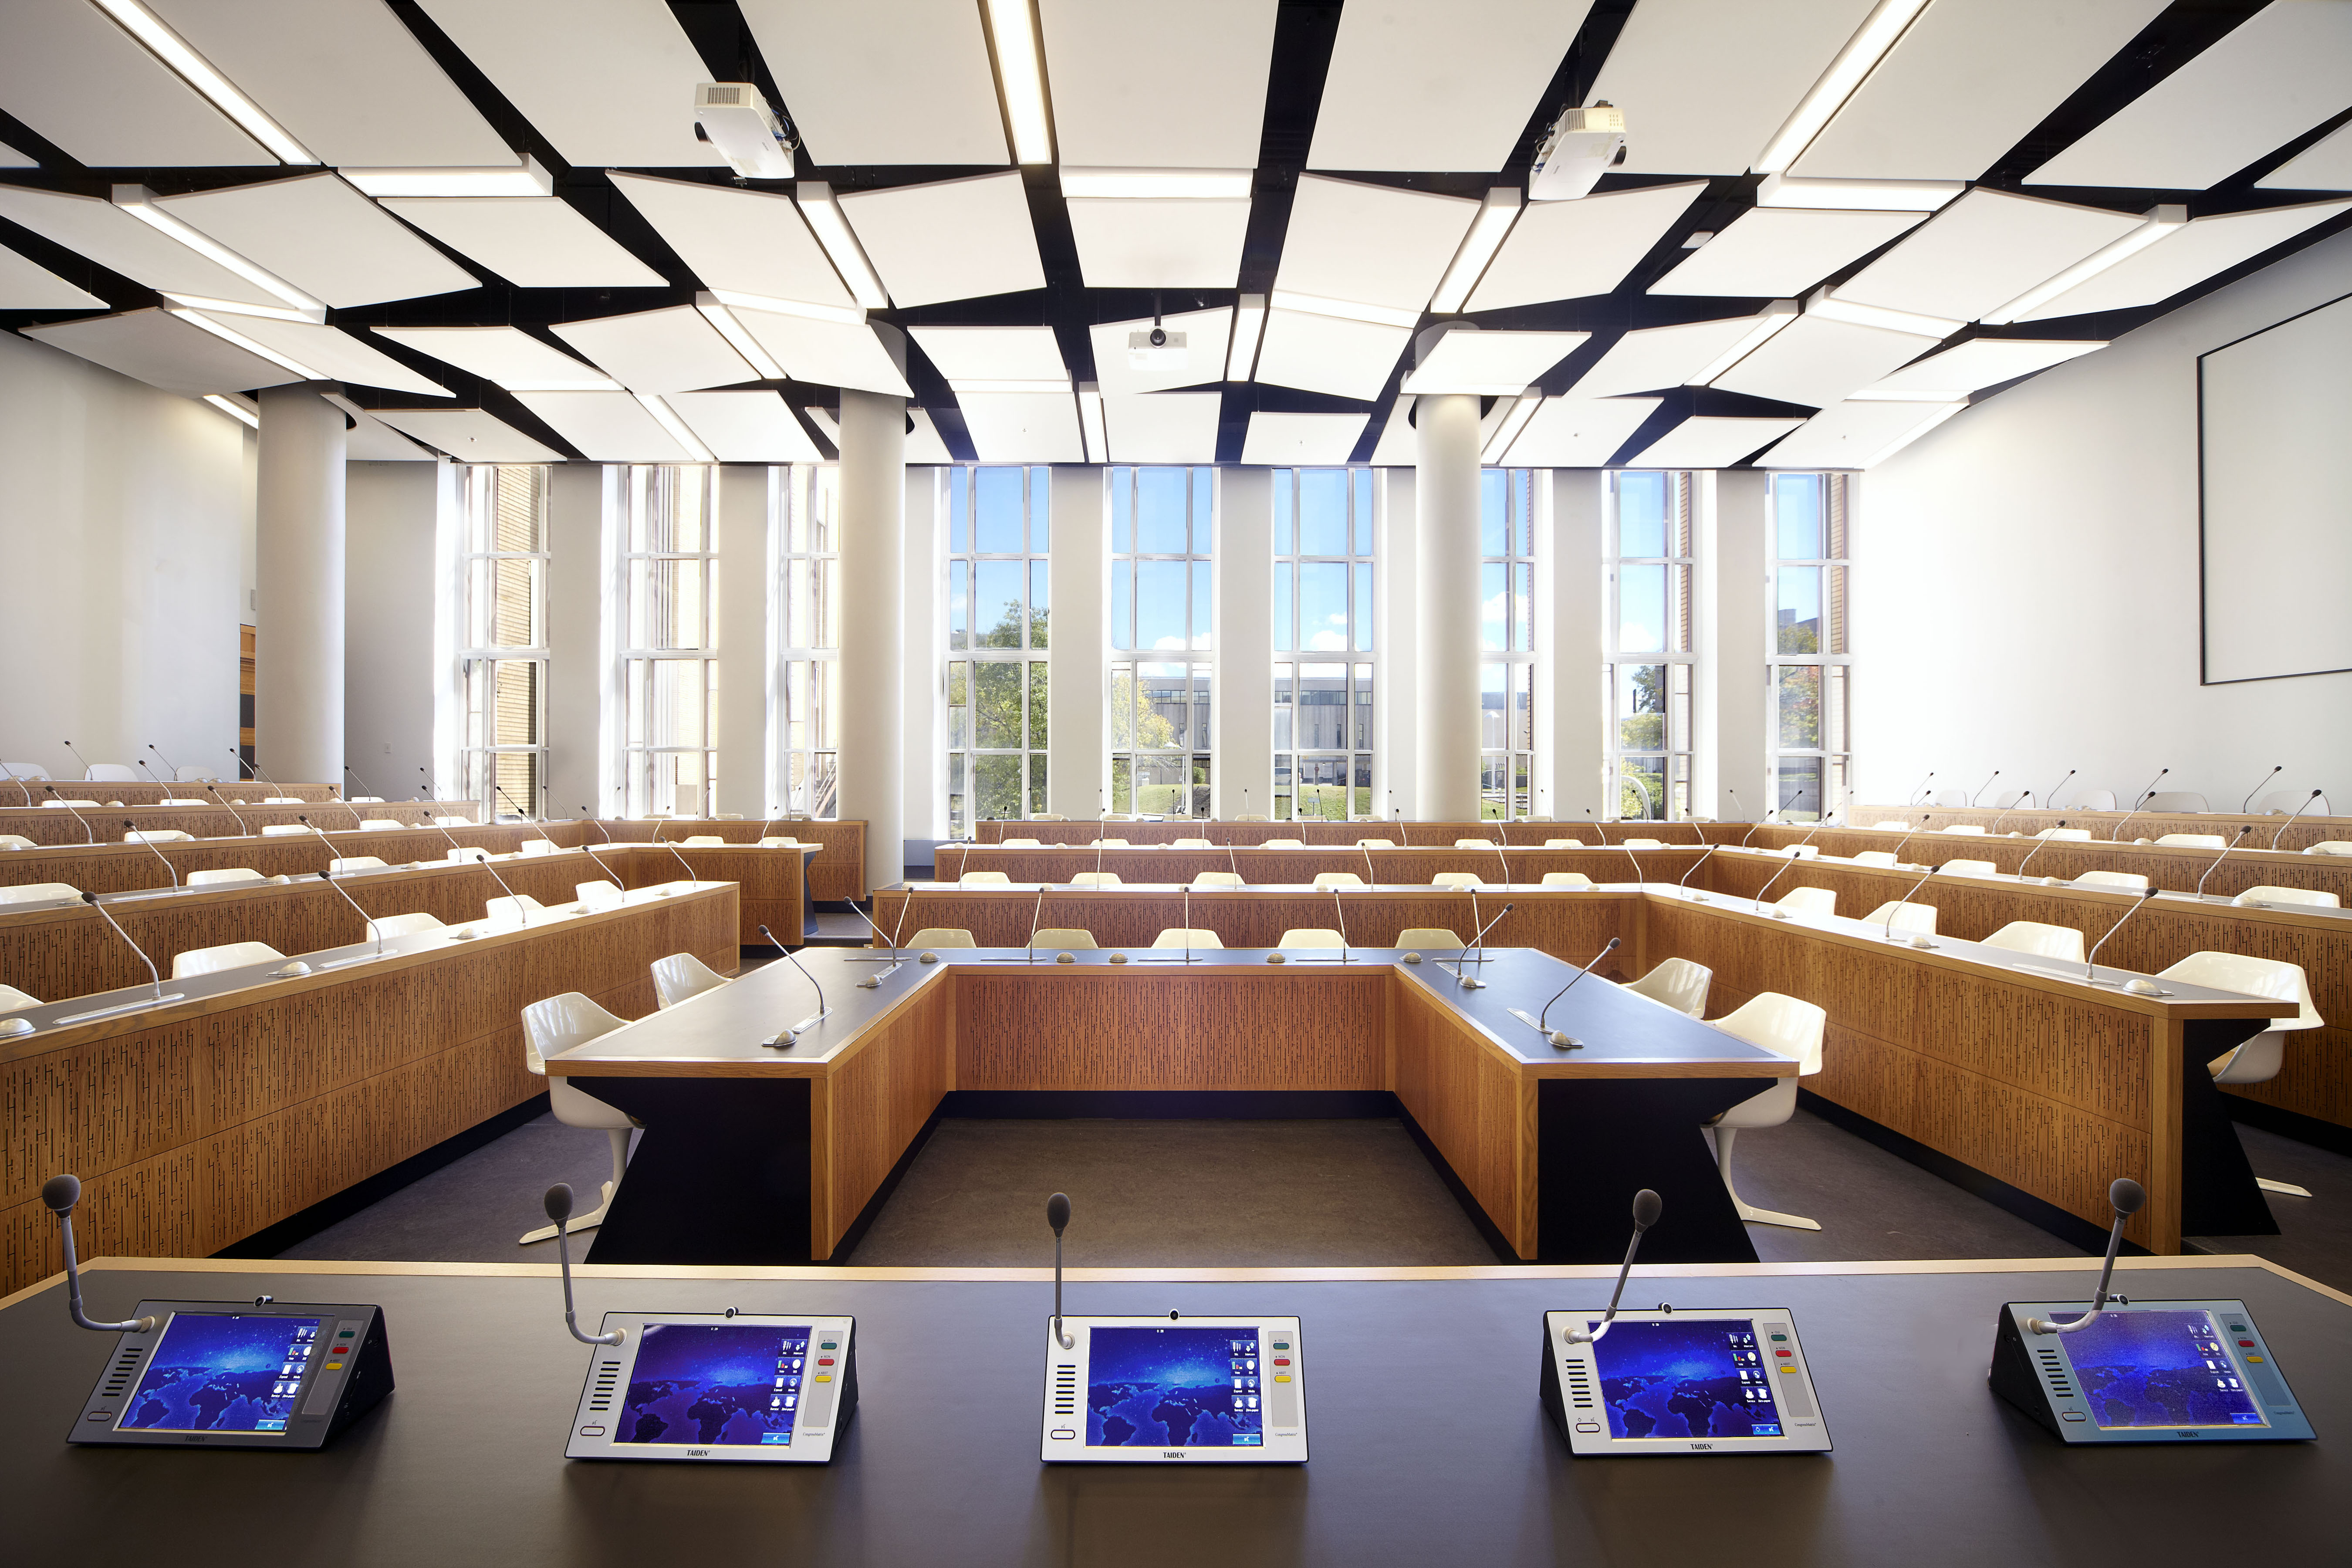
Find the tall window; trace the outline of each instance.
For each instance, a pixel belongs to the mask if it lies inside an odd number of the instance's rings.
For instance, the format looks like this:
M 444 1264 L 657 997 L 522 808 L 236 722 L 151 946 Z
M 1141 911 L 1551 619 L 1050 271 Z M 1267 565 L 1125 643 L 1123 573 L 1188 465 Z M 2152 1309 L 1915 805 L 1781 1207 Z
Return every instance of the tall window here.
M 1208 659 L 1213 622 L 1213 470 L 1207 467 L 1114 468 L 1108 470 L 1113 534 L 1110 669 L 1112 811 L 1150 816 L 1205 816 L 1210 809 L 1212 666 Z
M 543 728 L 548 647 L 546 604 L 548 468 L 482 465 L 466 469 L 461 574 L 463 647 L 459 651 L 464 714 L 457 785 L 460 797 L 478 801 L 494 815 L 540 811 L 546 751 Z
M 1619 818 L 1678 821 L 1689 815 L 1695 668 L 1693 654 L 1691 477 L 1687 472 L 1622 471 L 1610 475 L 1605 662 L 1609 710 L 1607 732 L 1609 785 Z
M 775 749 L 769 792 L 776 808 L 790 816 L 833 819 L 837 814 L 839 695 L 837 467 L 803 465 L 774 471 L 771 530 L 775 598 L 771 618 L 774 677 L 771 696 L 770 729 Z
M 1050 471 L 1047 468 L 958 468 L 944 469 L 949 514 L 948 590 L 949 814 L 951 836 L 965 837 L 974 820 L 1021 819 L 1045 809 L 1047 779 Z
M 716 759 L 715 537 L 716 468 L 709 466 L 633 466 L 625 471 L 625 516 L 620 577 L 624 810 L 633 816 L 655 813 L 706 817 L 712 812 Z
M 1825 811 L 1840 811 L 1847 803 L 1851 760 L 1848 718 L 1850 650 L 1847 616 L 1848 542 L 1846 507 L 1848 477 L 1843 474 L 1776 473 L 1770 480 L 1769 525 L 1774 547 L 1768 601 L 1773 612 L 1769 680 L 1773 704 L 1770 763 L 1778 805 L 1786 819 L 1816 820 Z
M 1533 469 L 1488 468 L 1481 470 L 1481 774 L 1482 816 L 1489 820 L 1525 817 L 1534 813 L 1535 776 L 1532 730 L 1536 670 L 1534 636 Z
M 1273 476 L 1276 571 L 1274 588 L 1274 817 L 1339 820 L 1380 816 L 1372 798 L 1374 474 L 1369 469 L 1326 468 L 1276 471 Z

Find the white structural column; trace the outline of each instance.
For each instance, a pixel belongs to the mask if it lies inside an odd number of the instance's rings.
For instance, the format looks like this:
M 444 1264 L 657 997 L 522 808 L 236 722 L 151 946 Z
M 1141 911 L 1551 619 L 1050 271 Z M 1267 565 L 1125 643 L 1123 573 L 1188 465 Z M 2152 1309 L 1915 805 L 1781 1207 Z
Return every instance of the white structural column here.
M 1263 468 L 1218 468 L 1213 635 L 1212 780 L 1211 816 L 1228 819 L 1244 813 L 1271 816 L 1273 781 L 1273 601 L 1272 470 Z
M 1768 644 L 1766 490 L 1770 476 L 1763 471 L 1731 470 L 1696 475 L 1694 505 L 1700 520 L 1713 525 L 1699 531 L 1702 567 L 1698 622 L 1714 629 L 1701 649 L 1699 678 L 1704 701 L 1694 738 L 1702 771 L 1692 794 L 1696 810 L 1726 820 L 1759 816 L 1780 802 L 1768 774 Z M 1713 759 L 1713 788 L 1706 788 L 1706 758 Z
M 550 468 L 546 542 L 550 557 L 546 591 L 549 660 L 546 693 L 548 809 L 552 816 L 617 816 L 621 806 L 614 788 L 620 779 L 618 724 L 608 740 L 602 728 L 603 695 L 611 673 L 604 615 L 609 556 L 604 538 L 605 474 L 600 465 L 559 462 Z M 462 714 L 450 732 L 449 751 L 458 745 Z M 457 603 L 454 585 L 445 601 Z
M 841 605 L 839 817 L 866 822 L 866 875 L 871 886 L 888 886 L 902 879 L 904 864 L 903 811 L 905 399 L 893 395 L 845 389 L 841 393 L 839 492 Z
M 1413 815 L 1434 821 L 1475 821 L 1480 816 L 1480 408 L 1475 395 L 1424 395 L 1416 401 L 1417 624 L 1417 780 Z
M 946 837 L 946 723 L 944 643 L 944 520 L 940 515 L 940 468 L 926 466 L 907 468 L 905 480 L 903 685 L 903 831 L 908 839 L 932 840 Z
M 1376 516 L 1375 619 L 1378 665 L 1374 700 L 1374 811 L 1384 817 L 1401 813 L 1407 821 L 1418 816 L 1417 742 L 1417 522 L 1413 468 L 1381 468 Z
M 1092 819 L 1107 811 L 1108 778 L 1108 704 L 1109 544 L 1103 468 L 1091 467 L 1063 467 L 1051 469 L 1050 512 L 1047 780 L 1047 811 L 1076 820 Z
M 753 818 L 768 817 L 778 796 L 771 794 L 767 719 L 770 671 L 768 618 L 771 603 L 769 531 L 772 502 L 772 469 L 766 466 L 731 465 L 719 468 L 717 479 L 717 619 L 715 643 L 718 683 L 716 809 Z
M 1534 737 L 1538 773 L 1538 813 L 1565 822 L 1582 822 L 1588 807 L 1598 816 L 1604 797 L 1605 710 L 1601 670 L 1604 649 L 1603 546 L 1605 473 L 1590 468 L 1554 470 L 1549 518 L 1538 509 L 1536 647 L 1541 651 Z
M 331 384 L 302 384 L 262 390 L 257 449 L 257 609 L 256 647 L 256 756 L 262 772 L 285 782 L 343 783 L 345 628 L 345 415 L 320 395 Z

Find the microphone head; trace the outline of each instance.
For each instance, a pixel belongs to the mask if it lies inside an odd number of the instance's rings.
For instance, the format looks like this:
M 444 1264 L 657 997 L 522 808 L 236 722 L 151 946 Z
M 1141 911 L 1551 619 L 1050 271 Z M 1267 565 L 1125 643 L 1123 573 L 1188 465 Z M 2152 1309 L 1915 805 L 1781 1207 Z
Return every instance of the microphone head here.
M 559 1183 L 547 1189 L 543 1198 L 544 1210 L 550 1220 L 558 1224 L 568 1222 L 574 1207 L 574 1192 L 569 1184 Z
M 2111 1185 L 2109 1194 L 2111 1205 L 2118 1215 L 2129 1215 L 2140 1211 L 2146 1201 L 2146 1194 L 2140 1184 L 2129 1177 L 2116 1179 Z
M 1046 1205 L 1046 1216 L 1049 1226 L 1058 1237 L 1066 1229 L 1071 1216 L 1071 1205 L 1066 1194 L 1055 1193 L 1048 1198 Z
M 59 1173 L 45 1183 L 41 1191 L 42 1201 L 52 1212 L 61 1217 L 68 1215 L 79 1201 L 81 1192 L 81 1184 L 77 1177 L 69 1173 Z
M 99 902 L 98 895 L 94 892 L 85 891 L 80 896 L 83 902 L 94 906 Z
M 1603 950 L 1603 954 L 1615 951 L 1622 943 L 1622 938 L 1612 936 Z
M 1662 1213 L 1663 1201 L 1659 1194 L 1651 1189 L 1643 1188 L 1637 1192 L 1633 1201 L 1632 1213 L 1637 1231 L 1645 1231 L 1656 1223 Z

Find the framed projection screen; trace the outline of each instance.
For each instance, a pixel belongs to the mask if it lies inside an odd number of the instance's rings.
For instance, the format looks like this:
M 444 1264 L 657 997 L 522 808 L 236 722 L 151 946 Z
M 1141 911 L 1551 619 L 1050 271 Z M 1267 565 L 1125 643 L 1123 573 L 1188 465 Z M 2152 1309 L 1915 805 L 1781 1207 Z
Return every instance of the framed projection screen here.
M 2352 584 L 2352 488 L 2342 484 L 2340 468 L 2347 431 L 2352 431 L 2352 294 L 2201 354 L 2198 362 L 2200 513 L 2201 680 L 2210 685 L 2352 670 L 2352 617 L 2344 611 L 2346 588 Z

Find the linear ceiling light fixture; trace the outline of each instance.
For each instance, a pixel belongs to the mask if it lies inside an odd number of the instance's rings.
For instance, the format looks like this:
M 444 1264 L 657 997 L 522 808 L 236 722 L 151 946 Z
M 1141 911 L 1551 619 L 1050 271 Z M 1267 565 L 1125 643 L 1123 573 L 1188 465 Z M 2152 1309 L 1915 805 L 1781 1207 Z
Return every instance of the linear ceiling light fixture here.
M 1232 382 L 1249 382 L 1252 378 L 1267 311 L 1266 297 L 1261 294 L 1244 293 L 1237 297 L 1224 378 Z
M 700 464 L 714 464 L 718 459 L 706 445 L 698 439 L 664 398 L 656 395 L 635 394 L 635 399 L 689 455 L 692 461 Z
M 1012 130 L 1016 162 L 1023 164 L 1042 164 L 1053 162 L 1051 129 L 1035 24 L 1030 0 L 985 0 L 1004 109 Z
M 449 197 L 552 196 L 552 175 L 533 157 L 526 155 L 515 166 L 342 168 L 337 171 L 346 181 L 370 197 Z
M 787 380 L 787 374 L 719 299 L 706 291 L 696 294 L 695 304 L 698 312 L 766 380 Z
M 282 162 L 289 164 L 317 165 L 322 163 L 138 0 L 96 0 L 96 4 L 152 54 Z
M 1246 199 L 1253 194 L 1254 169 L 1092 167 L 1064 165 L 1059 171 L 1060 188 L 1065 198 L 1199 199 Z
M 1430 309 L 1438 315 L 1457 313 L 1499 248 L 1521 210 L 1522 195 L 1517 187 L 1490 188 L 1478 213 L 1431 300 Z
M 794 316 L 844 325 L 863 325 L 866 319 L 865 308 L 831 306 L 724 289 L 709 290 L 712 299 L 728 307 Z
M 1085 459 L 1087 463 L 1100 465 L 1108 461 L 1103 400 L 1097 383 L 1079 383 L 1076 391 Z
M 2147 211 L 2141 225 L 2088 257 L 1981 318 L 1986 324 L 2009 324 L 2090 279 L 2157 243 L 2189 223 L 2185 205 L 2161 204 Z
M 273 308 L 243 301 L 222 300 L 198 296 L 159 290 L 166 300 L 194 310 L 317 325 L 324 323 L 324 309 L 301 309 L 289 306 Z
M 165 307 L 168 313 L 244 351 L 278 365 L 305 381 L 327 381 L 338 379 L 247 337 L 201 312 L 179 307 Z
M 1967 322 L 1834 299 L 1826 287 L 1806 299 L 1804 314 L 1850 324 L 1877 328 L 1943 339 L 1960 330 Z
M 324 303 L 158 206 L 153 192 L 137 184 L 118 184 L 112 187 L 110 199 L 116 207 L 272 295 L 300 314 L 296 319 L 323 322 L 326 307 Z M 240 313 L 252 312 L 253 307 L 223 300 L 217 308 Z
M 1927 4 L 1927 0 L 1881 0 L 1751 165 L 1758 173 L 1784 173 L 1815 139 Z
M 1066 378 L 1000 378 L 949 379 L 948 385 L 955 393 L 1007 394 L 1066 394 L 1072 390 L 1072 382 Z
M 1271 307 L 1335 318 L 1410 329 L 1420 322 L 1421 311 L 1334 300 L 1277 289 L 1272 290 L 1269 300 Z
M 1727 373 L 1748 354 L 1797 319 L 1799 312 L 1798 302 L 1792 300 L 1780 300 L 1773 301 L 1755 318 L 1755 326 L 1715 360 L 1688 378 L 1686 384 L 1704 385 Z
M 887 309 L 891 303 L 886 288 L 847 222 L 828 183 L 801 181 L 793 192 L 802 215 L 859 306 L 866 310 Z
M 1501 419 L 1481 452 L 1482 464 L 1492 465 L 1499 462 L 1544 402 L 1540 391 L 1530 391 L 1519 396 L 1514 405 Z
M 1756 191 L 1756 205 L 1765 207 L 1927 212 L 1939 209 L 1967 191 L 1966 182 L 1852 179 L 1792 179 L 1777 173 L 1766 174 Z
M 1965 399 L 1950 403 L 1931 416 L 1896 437 L 1862 462 L 1861 467 L 1866 468 L 1874 466 L 1921 437 L 1969 406 L 1969 403 Z
M 257 431 L 259 425 L 257 412 L 233 397 L 218 394 L 205 394 L 202 398 L 203 402 L 229 416 L 247 426 Z

